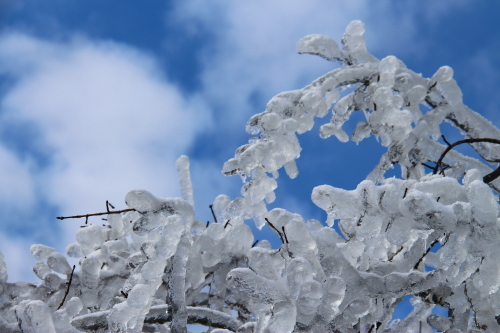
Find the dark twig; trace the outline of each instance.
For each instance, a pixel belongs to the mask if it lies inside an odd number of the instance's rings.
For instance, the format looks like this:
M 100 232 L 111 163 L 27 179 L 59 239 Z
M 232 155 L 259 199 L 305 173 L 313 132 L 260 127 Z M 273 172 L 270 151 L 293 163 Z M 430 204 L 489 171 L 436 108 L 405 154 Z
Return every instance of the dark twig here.
M 213 205 L 211 204 L 210 203 L 209 207 L 213 216 L 215 223 L 218 223 L 216 216 L 213 209 Z
M 403 200 L 406 196 L 408 191 L 408 188 L 405 188 L 405 193 L 404 191 Z
M 210 221 L 207 221 L 206 226 L 206 228 L 208 228 Z
M 73 267 L 69 280 L 68 285 L 65 292 L 64 296 L 60 304 L 57 309 L 58 310 L 62 307 L 69 292 L 70 287 L 71 285 L 74 272 L 76 265 L 73 265 Z
M 81 215 L 62 217 L 56 217 L 57 219 L 62 220 L 72 218 L 81 218 L 85 217 L 86 219 L 86 225 L 88 221 L 88 217 L 93 216 L 98 216 L 112 214 L 120 214 L 126 212 L 132 211 L 136 211 L 135 209 L 131 208 L 130 209 L 126 209 L 117 211 L 112 211 L 100 213 L 96 213 L 90 214 Z
M 252 245 L 251 247 L 254 248 L 252 247 L 256 247 L 255 246 L 259 241 L 260 240 L 255 240 L 255 241 Z
M 425 257 L 431 250 L 434 246 L 436 244 L 439 242 L 439 238 L 435 240 L 434 240 L 427 249 L 425 253 L 422 256 L 417 262 L 414 266 L 414 269 L 417 270 L 419 265 L 422 263 L 425 258 Z
M 283 238 L 283 235 L 281 233 L 268 219 L 269 218 L 265 218 L 266 222 L 267 221 L 270 226 L 271 227 L 277 232 L 282 242 L 282 243 L 286 243 L 285 242 Z
M 449 146 L 451 146 L 451 145 L 448 141 L 444 135 L 441 136 L 444 142 Z
M 397 255 L 405 248 L 402 246 L 393 254 L 392 255 L 389 259 L 388 257 L 388 261 L 391 262 L 392 262 L 392 261 L 396 255 Z
M 229 221 L 228 219 L 224 226 L 224 230 L 228 225 L 232 225 L 230 223 L 230 219 Z
M 492 181 L 500 176 L 500 167 L 498 167 L 498 168 L 489 174 L 485 175 L 483 178 L 483 182 L 488 183 Z
M 443 163 L 442 162 L 447 153 L 455 147 L 462 144 L 467 143 L 473 143 L 486 142 L 491 143 L 500 144 L 500 140 L 491 138 L 470 138 L 468 139 L 460 140 L 448 146 L 442 154 L 436 163 L 436 165 L 434 168 L 434 174 L 437 174 Z M 491 173 L 483 177 L 483 181 L 486 183 L 490 182 L 500 176 L 500 170 L 497 169 Z
M 289 242 L 286 235 L 285 231 L 285 227 L 283 226 L 282 225 L 282 229 L 285 240 L 288 245 Z

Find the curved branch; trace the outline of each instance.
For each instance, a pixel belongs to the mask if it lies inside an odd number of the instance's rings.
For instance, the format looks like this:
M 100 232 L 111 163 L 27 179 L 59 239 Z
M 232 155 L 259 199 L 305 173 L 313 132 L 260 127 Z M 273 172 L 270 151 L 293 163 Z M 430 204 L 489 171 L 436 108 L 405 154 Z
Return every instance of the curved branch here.
M 437 173 L 441 167 L 443 160 L 447 153 L 457 146 L 466 143 L 471 143 L 486 142 L 491 143 L 500 144 L 500 140 L 491 138 L 470 138 L 468 139 L 460 140 L 448 146 L 445 150 L 441 155 L 436 164 L 434 168 L 433 174 L 437 174 Z M 494 171 L 487 175 L 483 177 L 483 182 L 488 183 L 500 176 L 500 167 Z
M 227 329 L 231 331 L 236 331 L 242 324 L 241 322 L 229 314 L 208 308 L 198 307 L 186 307 L 187 313 L 187 324 L 200 324 L 210 327 Z M 84 315 L 73 318 L 71 321 L 72 326 L 78 329 L 86 332 L 101 331 L 106 331 L 108 328 L 107 317 L 109 314 L 109 310 L 108 310 L 98 312 Z M 172 321 L 171 306 L 165 304 L 165 305 L 152 306 L 149 312 L 146 316 L 144 322 L 148 324 L 164 324 Z

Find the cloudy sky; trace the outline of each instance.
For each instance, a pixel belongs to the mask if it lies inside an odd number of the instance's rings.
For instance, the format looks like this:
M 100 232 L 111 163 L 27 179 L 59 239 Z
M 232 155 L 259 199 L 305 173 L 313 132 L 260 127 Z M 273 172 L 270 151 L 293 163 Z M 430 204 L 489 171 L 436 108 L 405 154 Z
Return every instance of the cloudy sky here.
M 212 0 L 146 1 L 58 0 L 42 1 L 0 0 L 0 250 L 5 256 L 9 271 L 9 281 L 37 281 L 31 270 L 34 261 L 28 251 L 31 244 L 44 242 L 62 253 L 83 221 L 55 220 L 56 216 L 102 212 L 107 199 L 118 208 L 125 208 L 124 198 L 129 189 L 142 188 L 162 197 L 179 196 L 175 161 L 182 153 L 190 156 L 197 215 L 203 221 L 211 219 L 208 206 L 219 193 L 234 198 L 239 195 L 241 180 L 237 177 L 224 177 L 220 172 L 224 162 L 233 156 L 236 148 L 246 143 L 249 137 L 244 128 L 249 116 L 263 111 L 268 100 L 279 92 L 302 87 L 336 66 L 318 57 L 295 54 L 295 44 L 301 37 L 314 33 L 326 34 L 339 41 L 348 22 L 357 19 L 365 21 L 368 50 L 378 58 L 394 55 L 403 60 L 410 69 L 429 77 L 442 65 L 453 67 L 466 104 L 499 125 L 500 83 L 500 39 L 497 24 L 500 14 L 500 4 L 495 2 L 447 0 L 396 1 L 342 0 L 332 1 L 276 0 L 234 1 Z M 277 202 L 270 207 L 282 207 L 310 218 L 325 220 L 325 213 L 311 203 L 310 194 L 314 186 L 328 184 L 352 190 L 374 167 L 382 150 L 374 139 L 366 140 L 358 146 L 352 143 L 341 144 L 334 138 L 323 140 L 317 136 L 318 123 L 312 131 L 301 136 L 303 150 L 298 161 L 300 176 L 291 182 L 284 174 L 278 179 Z M 256 237 L 278 239 L 265 228 Z

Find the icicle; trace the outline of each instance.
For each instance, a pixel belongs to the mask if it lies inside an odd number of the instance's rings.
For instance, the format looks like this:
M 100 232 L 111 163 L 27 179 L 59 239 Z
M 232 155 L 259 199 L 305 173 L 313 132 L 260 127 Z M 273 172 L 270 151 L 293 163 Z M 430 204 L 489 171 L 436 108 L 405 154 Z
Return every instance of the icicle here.
M 190 164 L 189 159 L 186 155 L 183 155 L 178 158 L 176 162 L 176 166 L 178 174 L 180 187 L 181 197 L 193 206 L 194 206 L 194 201 L 192 185 L 190 172 L 189 168 Z

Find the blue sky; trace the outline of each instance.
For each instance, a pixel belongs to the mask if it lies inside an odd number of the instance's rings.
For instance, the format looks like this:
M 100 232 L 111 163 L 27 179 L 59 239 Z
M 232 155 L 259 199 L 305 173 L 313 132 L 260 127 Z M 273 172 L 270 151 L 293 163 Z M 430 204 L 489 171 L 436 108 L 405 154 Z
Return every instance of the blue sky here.
M 83 221 L 72 220 L 58 221 L 55 216 L 103 212 L 107 199 L 118 208 L 125 208 L 124 195 L 133 188 L 144 188 L 161 197 L 179 196 L 174 160 L 183 153 L 190 157 L 197 217 L 202 220 L 212 220 L 208 206 L 219 193 L 234 198 L 239 195 L 241 180 L 236 177 L 223 177 L 221 167 L 250 136 L 244 130 L 246 121 L 254 114 L 263 111 L 268 100 L 278 92 L 300 88 L 336 66 L 318 57 L 295 54 L 295 44 L 303 36 L 314 33 L 326 34 L 339 41 L 346 25 L 353 19 L 365 21 L 368 50 L 379 59 L 391 54 L 403 60 L 410 69 L 429 77 L 441 66 L 448 65 L 455 69 L 455 77 L 463 91 L 465 104 L 488 118 L 495 124 L 500 124 L 497 107 L 500 103 L 500 43 L 498 23 L 500 7 L 496 2 L 447 0 L 397 1 L 342 0 L 336 1 L 259 0 L 253 1 L 128 1 L 64 0 L 38 1 L 4 0 L 0 5 L 0 249 L 5 256 L 11 281 L 36 279 L 31 270 L 34 261 L 28 251 L 32 243 L 45 243 L 64 253 L 65 246 L 74 241 L 74 234 Z M 334 138 L 323 140 L 316 135 L 320 124 L 329 121 L 326 116 L 312 131 L 300 136 L 303 149 L 298 163 L 300 174 L 295 180 L 288 180 L 283 172 L 278 180 L 277 199 L 269 208 L 281 207 L 303 215 L 305 219 L 315 218 L 324 221 L 326 215 L 310 201 L 312 187 L 323 184 L 352 189 L 371 171 L 383 150 L 372 137 L 357 146 L 353 142 L 342 144 Z M 265 228 L 255 236 L 270 239 L 277 245 L 279 240 Z

